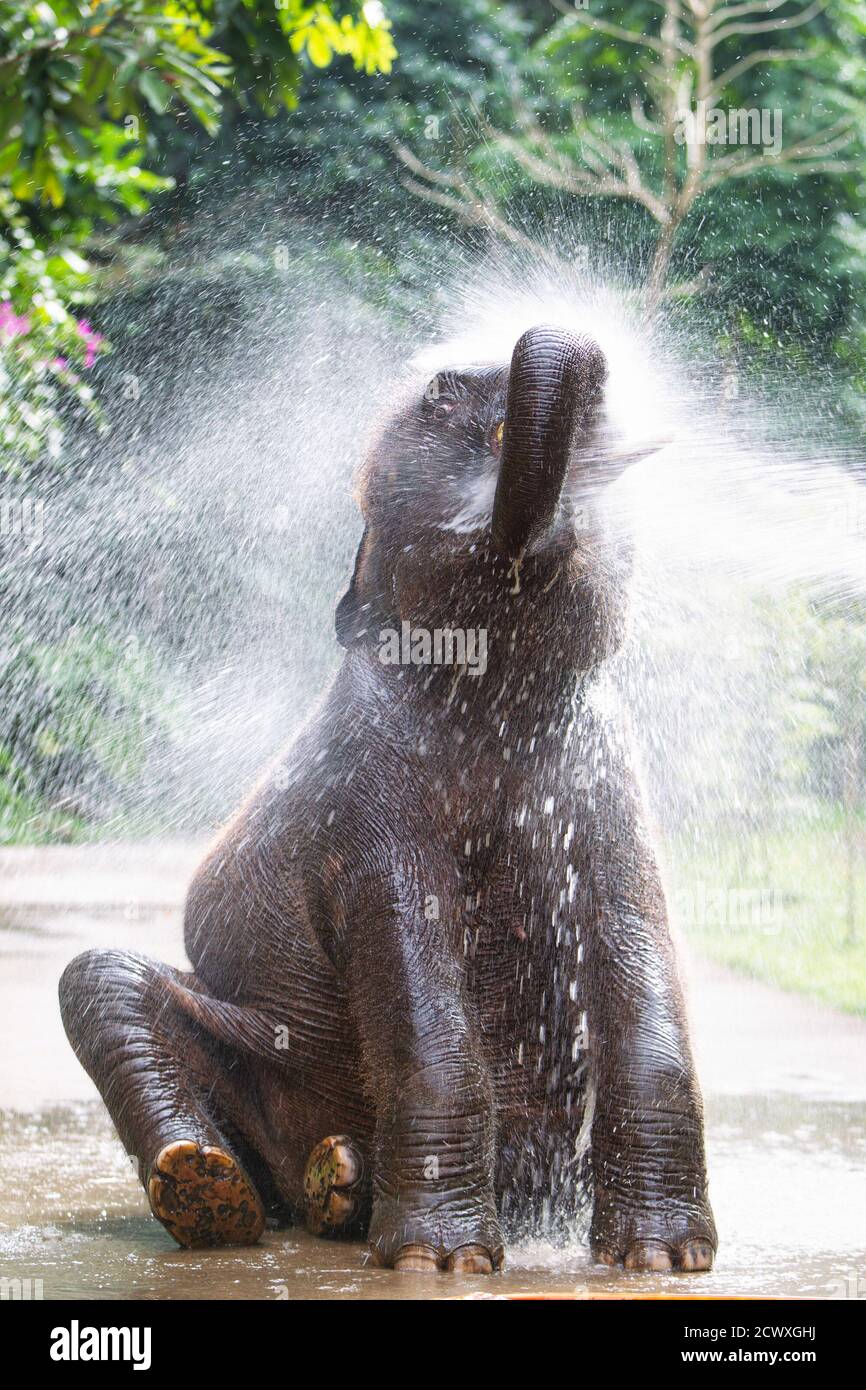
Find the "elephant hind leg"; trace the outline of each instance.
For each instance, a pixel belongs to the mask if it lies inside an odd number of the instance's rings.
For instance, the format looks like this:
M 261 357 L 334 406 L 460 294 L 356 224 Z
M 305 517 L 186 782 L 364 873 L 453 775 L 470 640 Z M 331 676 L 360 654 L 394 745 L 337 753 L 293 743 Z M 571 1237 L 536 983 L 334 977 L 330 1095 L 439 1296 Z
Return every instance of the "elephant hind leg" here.
M 179 1243 L 186 1246 L 254 1243 L 265 1225 L 262 1201 L 223 1130 L 220 1111 L 228 1113 L 231 1104 L 220 1106 L 221 1094 L 239 1088 L 231 1070 L 238 1065 L 224 1046 L 214 1040 L 177 1005 L 176 986 L 195 987 L 197 980 L 147 957 L 123 951 L 93 949 L 71 961 L 60 981 L 60 1003 L 64 1026 L 74 1050 L 99 1089 L 127 1152 L 135 1158 L 154 1213 Z

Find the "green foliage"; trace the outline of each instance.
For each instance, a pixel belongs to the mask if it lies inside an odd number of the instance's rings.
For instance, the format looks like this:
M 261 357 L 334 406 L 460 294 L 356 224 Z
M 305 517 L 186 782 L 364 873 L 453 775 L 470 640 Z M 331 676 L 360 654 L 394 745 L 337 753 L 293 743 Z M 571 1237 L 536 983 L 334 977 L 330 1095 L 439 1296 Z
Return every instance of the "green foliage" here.
M 158 671 L 152 655 L 134 637 L 116 638 L 97 628 L 73 628 L 59 642 L 35 641 L 19 630 L 8 636 L 0 673 L 0 698 L 4 712 L 0 720 L 0 816 L 0 836 L 16 837 L 22 821 L 37 813 L 47 815 L 51 824 L 92 821 L 102 803 L 122 799 L 123 791 L 141 772 L 150 738 L 169 739 L 171 734 L 171 703 L 165 693 L 165 672 Z
M 305 59 L 320 69 L 343 55 L 362 73 L 389 72 L 395 53 L 386 16 L 375 0 L 336 16 L 330 4 L 283 0 L 58 0 L 23 5 L 17 0 L 0 0 L 0 440 L 6 472 L 19 473 L 41 461 L 59 461 L 65 416 L 71 406 L 101 420 L 92 389 L 81 380 L 79 368 L 92 366 L 97 338 L 75 318 L 74 308 L 90 298 L 91 270 L 84 254 L 98 226 L 143 213 L 171 181 L 148 168 L 172 124 L 193 121 L 209 138 L 216 134 L 227 102 L 234 100 L 267 114 L 295 106 Z
M 91 365 L 100 340 L 73 308 L 87 299 L 89 264 L 75 251 L 57 245 L 47 251 L 36 243 L 30 224 L 8 192 L 0 186 L 0 445 L 6 473 L 15 476 L 40 459 L 59 460 L 63 441 L 62 414 L 70 402 L 99 425 L 103 418 L 93 392 L 81 374 Z
M 368 76 L 378 72 L 390 72 L 396 51 L 388 29 L 384 24 L 384 8 L 374 0 L 368 0 L 358 21 L 348 14 L 337 20 L 326 4 L 318 3 L 310 7 L 298 6 L 296 17 L 288 7 L 278 12 L 283 32 L 289 35 L 292 51 L 297 54 L 305 52 L 316 68 L 327 67 L 336 54 L 351 56 L 356 70 L 363 70 Z
M 296 104 L 304 54 L 316 68 L 327 67 L 336 56 L 349 56 L 356 68 L 370 74 L 389 71 L 396 53 L 382 5 L 370 0 L 358 13 L 337 14 L 321 0 L 311 6 L 298 0 L 55 0 L 21 7 L 17 0 L 0 0 L 0 174 L 7 175 L 15 198 L 62 206 L 75 176 L 102 190 L 105 185 L 98 168 L 90 171 L 95 149 L 103 162 L 120 154 L 117 145 L 110 151 L 106 123 L 113 124 L 120 145 L 140 146 L 154 117 L 187 113 L 211 136 L 218 129 L 227 92 L 269 114 Z
M 854 933 L 851 928 L 846 880 L 848 875 L 846 841 L 850 829 L 847 814 L 830 807 L 805 819 L 802 814 L 768 833 L 765 828 L 751 836 L 714 836 L 699 847 L 681 844 L 672 846 L 669 891 L 675 921 L 681 908 L 679 923 L 692 946 L 710 959 L 747 976 L 860 1016 L 866 1016 L 866 873 L 862 854 L 854 869 Z M 861 843 L 866 832 L 862 812 L 854 824 Z M 705 914 L 694 913 L 694 904 L 708 905 Z
M 0 0 L 0 76 L 3 80 L 3 100 L 0 109 L 0 167 L 9 175 L 12 194 L 20 200 L 47 202 L 58 208 L 67 198 L 67 171 L 92 156 L 88 136 L 98 135 L 107 119 L 122 127 L 128 139 L 137 144 L 148 112 L 162 113 L 174 104 L 187 108 L 207 129 L 217 129 L 220 93 L 230 74 L 226 58 L 206 41 L 212 29 L 200 7 L 156 0 L 103 0 L 93 5 L 84 0 L 55 0 L 21 7 L 16 0 Z
M 861 170 L 866 124 L 866 64 L 863 59 L 863 17 L 855 5 L 834 2 L 807 23 L 767 34 L 760 30 L 734 33 L 715 52 L 717 70 L 733 74 L 712 99 L 723 110 L 761 108 L 780 114 L 783 136 L 782 159 L 764 157 L 744 176 L 730 177 L 699 197 L 690 210 L 674 247 L 671 280 L 707 269 L 710 294 L 732 314 L 744 310 L 787 341 L 819 343 L 826 352 L 833 352 L 855 308 L 856 293 L 852 270 L 862 286 L 866 265 L 842 254 L 840 231 L 843 216 L 863 207 Z M 659 121 L 654 51 L 591 29 L 579 14 L 559 20 L 537 45 L 526 71 L 531 107 L 553 132 L 553 146 L 571 164 L 580 163 L 583 138 L 581 121 L 571 122 L 576 105 L 584 118 L 598 122 L 609 140 L 628 149 L 648 188 L 662 196 L 665 180 L 664 135 L 634 116 L 634 108 Z M 631 4 L 593 3 L 592 18 L 611 21 L 636 35 L 659 39 L 662 19 L 660 7 L 646 0 Z M 836 159 L 786 162 L 793 147 L 837 123 L 850 129 L 851 139 L 834 150 Z M 694 82 L 696 60 L 682 54 L 677 65 L 681 79 Z M 675 148 L 676 176 L 682 186 L 686 177 L 685 146 Z M 770 49 L 776 60 L 751 62 Z M 796 17 L 799 7 L 791 0 L 784 13 Z M 775 12 L 754 15 L 754 21 L 778 18 Z M 615 202 L 611 201 L 611 215 L 619 222 Z M 649 215 L 644 215 L 648 233 L 653 235 Z
M 27 778 L 4 746 L 0 744 L 0 844 L 33 843 L 55 843 L 77 839 L 87 824 L 79 818 L 47 807 L 43 799 L 33 795 L 27 789 Z
M 671 820 L 705 826 L 712 815 L 719 834 L 726 836 L 743 827 L 773 826 L 807 806 L 838 805 L 848 793 L 852 805 L 866 805 L 866 642 L 866 610 L 849 595 L 833 604 L 793 586 L 784 595 L 744 596 L 735 604 L 720 590 L 717 604 L 711 591 L 701 601 L 717 608 L 718 620 L 710 629 L 697 623 L 695 614 L 665 613 L 653 627 L 649 641 L 651 666 L 661 672 L 663 703 L 678 729 L 679 793 Z M 667 751 L 663 741 L 653 766 L 653 779 L 663 786 Z
M 661 675 L 656 707 L 665 711 L 658 752 L 649 750 L 654 781 L 663 786 L 671 752 L 664 728 L 677 728 L 676 791 L 665 816 L 670 857 L 669 896 L 673 920 L 689 934 L 696 948 L 714 960 L 768 982 L 821 999 L 835 1007 L 866 1014 L 866 744 L 866 607 L 850 593 L 831 601 L 793 587 L 783 595 L 718 602 L 718 621 L 704 633 L 691 626 L 686 644 L 675 628 L 653 634 L 650 669 Z
M 491 134 L 500 130 L 526 152 L 533 122 L 543 127 L 567 169 L 577 167 L 583 143 L 573 115 L 601 123 L 608 138 L 626 146 L 656 193 L 663 182 L 664 141 L 634 119 L 633 98 L 641 92 L 649 114 L 648 76 L 652 52 L 591 30 L 579 10 L 567 19 L 549 5 L 498 4 L 475 0 L 454 8 L 397 1 L 388 6 L 401 59 L 388 79 L 369 84 L 346 67 L 328 88 L 306 75 L 299 108 L 292 118 L 264 122 L 248 107 L 209 151 L 184 131 L 164 145 L 164 163 L 217 218 L 244 185 L 244 200 L 261 192 L 261 206 L 296 208 L 358 245 L 359 256 L 371 244 L 386 258 L 397 296 L 414 273 L 415 235 L 428 237 L 427 265 L 436 254 L 440 231 L 475 245 L 484 235 L 440 203 L 425 202 L 407 188 L 408 172 L 393 151 L 398 142 L 439 172 L 461 168 L 505 218 L 537 240 L 567 254 L 568 238 L 590 246 L 591 262 L 636 282 L 646 277 L 659 231 L 647 209 L 620 198 L 567 193 L 535 176 Z M 696 314 L 712 313 L 721 326 L 750 321 L 783 353 L 809 351 L 811 360 L 842 361 L 854 380 L 849 406 L 863 411 L 856 389 L 866 377 L 866 246 L 859 231 L 866 193 L 859 168 L 800 172 L 767 158 L 763 167 L 703 193 L 677 232 L 669 282 L 704 285 Z M 828 10 L 787 33 L 733 37 L 720 49 L 719 66 L 748 59 L 766 46 L 795 53 L 795 60 L 755 64 L 730 81 L 718 98 L 722 107 L 781 109 L 785 148 L 838 120 L 850 122 L 854 141 L 838 154 L 856 164 L 864 145 L 866 78 L 862 13 L 857 4 L 833 0 Z M 589 15 L 615 22 L 643 36 L 658 37 L 661 9 L 653 0 L 594 0 Z M 678 178 L 684 173 L 684 151 L 677 147 Z
M 388 9 L 399 58 L 390 73 L 372 80 L 345 63 L 327 84 L 309 67 L 302 78 L 297 110 L 267 120 L 248 102 L 224 123 L 218 141 L 205 143 L 192 128 L 166 131 L 159 169 L 176 177 L 180 195 L 162 203 L 164 222 L 154 227 L 153 244 L 161 240 L 170 254 L 175 223 L 182 221 L 201 254 L 193 257 L 196 274 L 202 258 L 214 258 L 214 246 L 231 246 L 241 263 L 239 226 L 254 220 L 266 258 L 276 242 L 303 240 L 305 228 L 316 228 L 316 252 L 331 265 L 337 260 L 359 291 L 378 304 L 387 298 L 391 313 L 419 315 L 433 307 L 428 285 L 433 267 L 453 252 L 453 217 L 424 203 L 405 186 L 404 170 L 393 153 L 394 141 L 410 141 L 424 152 L 451 150 L 455 142 L 478 134 L 474 113 L 493 91 L 506 92 L 530 43 L 554 13 L 544 4 L 537 6 L 538 16 L 529 19 L 519 6 L 487 0 L 466 0 L 458 6 L 419 5 L 413 0 L 389 0 Z M 286 209 L 298 224 L 287 227 Z M 460 240 L 473 240 L 461 226 Z

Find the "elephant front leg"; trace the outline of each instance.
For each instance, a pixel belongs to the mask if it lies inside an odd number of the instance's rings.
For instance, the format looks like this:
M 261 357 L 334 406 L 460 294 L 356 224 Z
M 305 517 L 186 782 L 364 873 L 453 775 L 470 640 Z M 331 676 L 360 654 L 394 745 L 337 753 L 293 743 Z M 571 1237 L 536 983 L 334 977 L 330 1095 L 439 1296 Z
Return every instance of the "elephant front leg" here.
M 418 1035 L 413 1041 L 414 1056 L 399 1065 L 378 1109 L 374 1173 L 374 1199 L 369 1241 L 375 1263 L 399 1269 L 489 1273 L 502 1263 L 503 1249 L 493 1190 L 494 1130 L 491 1099 L 486 1076 L 458 1028 L 458 1036 Z
M 494 1195 L 495 1117 L 491 1085 L 479 1043 L 464 1009 L 458 947 L 443 921 L 427 919 L 411 884 L 391 882 L 375 899 L 360 895 L 365 918 L 354 931 L 350 969 L 353 1003 L 376 1110 L 373 1174 L 373 1207 L 368 1240 L 376 1264 L 403 1270 L 490 1273 L 502 1263 L 503 1248 Z
M 701 1101 L 686 1040 L 679 1035 L 669 1012 L 654 999 L 639 1003 L 639 1017 L 621 1030 L 607 1019 L 598 1045 L 604 1053 L 597 1070 L 596 1107 L 591 1139 L 594 1199 L 591 1238 L 593 1254 L 603 1264 L 623 1264 L 629 1269 L 702 1271 L 711 1268 L 717 1239 L 707 1193 Z
M 702 1103 L 687 1034 L 684 1007 L 667 926 L 663 894 L 650 854 L 638 844 L 633 857 L 628 856 L 602 881 L 617 888 L 600 893 L 588 942 L 590 1045 L 595 1081 L 595 1106 L 591 1137 L 594 1202 L 590 1237 L 594 1256 L 601 1262 L 634 1269 L 701 1271 L 711 1268 L 717 1241 L 707 1190 Z

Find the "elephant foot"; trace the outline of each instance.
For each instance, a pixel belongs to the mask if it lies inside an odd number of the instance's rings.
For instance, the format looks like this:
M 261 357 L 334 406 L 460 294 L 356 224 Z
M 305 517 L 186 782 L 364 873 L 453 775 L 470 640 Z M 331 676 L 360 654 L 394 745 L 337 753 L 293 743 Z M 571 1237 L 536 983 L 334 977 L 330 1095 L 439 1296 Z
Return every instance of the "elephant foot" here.
M 610 1197 L 597 1197 L 590 1236 L 592 1252 L 596 1262 L 610 1266 L 622 1265 L 626 1270 L 662 1272 L 677 1270 L 684 1272 L 703 1272 L 712 1268 L 717 1241 L 714 1223 L 708 1204 L 660 1203 L 658 1209 L 637 1210 L 626 1204 L 620 1205 Z
M 437 1274 L 489 1275 L 501 1268 L 504 1260 L 504 1249 L 493 1202 L 471 1213 L 468 1202 L 413 1204 L 411 1191 L 398 1198 L 379 1198 L 369 1230 L 369 1244 L 373 1263 L 380 1268 L 391 1268 L 402 1273 Z
M 465 1274 L 491 1274 L 502 1264 L 502 1252 L 492 1252 L 480 1245 L 466 1245 L 447 1253 L 426 1245 L 412 1244 L 403 1246 L 394 1257 L 393 1269 L 403 1272 L 434 1273 L 440 1271 Z
M 311 1233 L 319 1236 L 342 1235 L 359 1214 L 363 1199 L 365 1170 L 362 1157 L 350 1138 L 339 1135 L 326 1137 L 313 1150 L 307 1162 L 304 1175 L 306 1226 Z
M 254 1244 L 262 1234 L 265 1220 L 263 1206 L 255 1189 L 231 1154 L 220 1147 L 201 1145 L 190 1139 L 179 1139 L 165 1145 L 156 1157 L 147 1185 L 148 1196 L 153 1213 L 180 1245 L 187 1248 Z

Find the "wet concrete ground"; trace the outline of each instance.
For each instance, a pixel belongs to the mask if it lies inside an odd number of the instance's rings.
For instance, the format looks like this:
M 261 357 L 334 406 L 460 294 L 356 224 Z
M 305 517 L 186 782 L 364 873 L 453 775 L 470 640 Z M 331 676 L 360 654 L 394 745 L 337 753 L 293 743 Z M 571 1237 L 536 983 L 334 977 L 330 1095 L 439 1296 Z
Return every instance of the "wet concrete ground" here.
M 0 850 L 0 1278 L 30 1280 L 44 1298 L 389 1298 L 490 1297 L 542 1292 L 615 1294 L 629 1291 L 682 1294 L 866 1297 L 866 1023 L 692 961 L 684 961 L 699 1068 L 707 1105 L 711 1191 L 721 1242 L 716 1268 L 705 1276 L 630 1274 L 594 1266 L 580 1241 L 563 1250 L 535 1243 L 509 1249 L 506 1273 L 490 1278 L 396 1275 L 369 1267 L 362 1245 L 320 1242 L 299 1231 L 268 1231 L 258 1247 L 224 1253 L 181 1252 L 149 1214 L 146 1200 L 91 1084 L 66 1043 L 56 1006 L 56 981 L 68 958 L 90 945 L 129 946 L 183 966 L 179 904 L 200 846 Z

